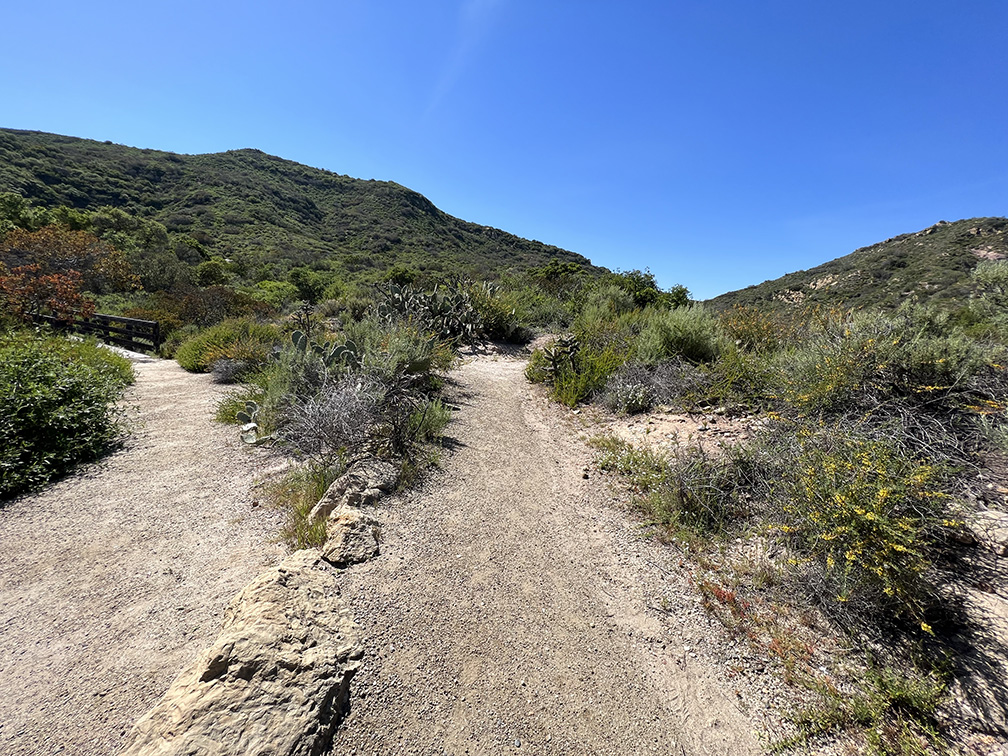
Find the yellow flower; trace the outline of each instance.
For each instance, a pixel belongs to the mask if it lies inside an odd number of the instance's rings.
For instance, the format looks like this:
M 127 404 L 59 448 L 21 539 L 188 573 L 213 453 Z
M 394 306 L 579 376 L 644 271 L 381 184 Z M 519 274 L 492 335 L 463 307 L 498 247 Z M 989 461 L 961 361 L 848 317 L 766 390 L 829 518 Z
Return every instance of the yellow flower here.
M 929 634 L 934 635 L 933 631 L 930 625 L 922 621 L 920 624 L 922 630 Z

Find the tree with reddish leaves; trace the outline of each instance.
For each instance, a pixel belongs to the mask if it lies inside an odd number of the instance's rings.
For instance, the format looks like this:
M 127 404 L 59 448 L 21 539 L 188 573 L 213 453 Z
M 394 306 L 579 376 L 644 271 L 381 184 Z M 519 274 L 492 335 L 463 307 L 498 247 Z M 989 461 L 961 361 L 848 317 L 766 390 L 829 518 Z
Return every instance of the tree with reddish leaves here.
M 48 314 L 63 320 L 71 320 L 74 316 L 89 317 L 93 314 L 95 307 L 94 301 L 81 292 L 81 274 L 74 270 L 63 273 L 42 274 L 40 264 L 18 266 L 9 272 L 5 271 L 4 266 L 0 262 L 0 300 L 4 301 L 11 314 L 19 320 L 30 320 L 35 315 Z
M 135 288 L 136 282 L 124 255 L 89 232 L 51 224 L 35 231 L 15 229 L 7 233 L 0 244 L 0 299 L 5 305 L 5 309 L 19 319 L 26 320 L 36 315 L 45 314 L 68 320 L 77 315 L 88 317 L 94 312 L 94 302 L 85 292 L 99 293 Z

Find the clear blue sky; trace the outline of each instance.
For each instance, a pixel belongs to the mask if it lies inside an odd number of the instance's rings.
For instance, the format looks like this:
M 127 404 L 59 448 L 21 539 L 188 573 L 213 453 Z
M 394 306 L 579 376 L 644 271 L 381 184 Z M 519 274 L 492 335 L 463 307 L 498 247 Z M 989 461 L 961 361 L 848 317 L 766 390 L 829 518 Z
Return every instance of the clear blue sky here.
M 216 2 L 212 0 L 93 2 L 38 0 L 5 7 L 4 74 L 0 79 L 0 124 L 192 154 L 248 147 L 352 176 L 392 180 L 423 193 L 447 213 L 577 251 L 610 268 L 650 268 L 664 287 L 680 282 L 700 299 L 826 261 L 889 236 L 964 217 L 1008 215 L 1008 2 L 1004 0 L 909 1 L 715 0 L 614 2 L 529 0 Z

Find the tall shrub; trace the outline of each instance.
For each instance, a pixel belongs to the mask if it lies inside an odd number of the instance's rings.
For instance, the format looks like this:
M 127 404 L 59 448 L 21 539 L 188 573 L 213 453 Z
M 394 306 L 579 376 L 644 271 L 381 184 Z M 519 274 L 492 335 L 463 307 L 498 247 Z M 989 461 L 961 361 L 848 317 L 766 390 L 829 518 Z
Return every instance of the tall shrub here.
M 123 414 L 117 403 L 127 385 L 133 381 L 133 370 L 128 361 L 90 342 L 70 342 L 62 338 L 40 335 L 30 330 L 6 333 L 0 339 L 0 500 L 38 488 L 82 462 L 94 460 L 114 446 L 124 431 Z

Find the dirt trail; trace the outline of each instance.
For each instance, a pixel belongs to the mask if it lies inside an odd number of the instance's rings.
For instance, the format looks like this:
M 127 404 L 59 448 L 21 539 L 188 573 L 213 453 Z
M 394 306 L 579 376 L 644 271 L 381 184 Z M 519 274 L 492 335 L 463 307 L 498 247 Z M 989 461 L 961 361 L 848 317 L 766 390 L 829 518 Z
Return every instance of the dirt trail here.
M 744 754 L 761 752 L 753 720 L 739 711 L 731 690 L 712 664 L 693 653 L 708 620 L 670 561 L 671 550 L 649 545 L 613 501 L 609 486 L 582 475 L 589 454 L 578 437 L 577 418 L 548 405 L 524 379 L 521 360 L 482 357 L 453 372 L 456 413 L 449 431 L 457 447 L 446 457 L 445 470 L 417 491 L 384 501 L 379 514 L 385 524 L 382 554 L 377 560 L 344 572 L 344 593 L 365 635 L 366 662 L 353 683 L 351 711 L 338 733 L 333 753 L 380 754 L 495 754 L 504 753 L 563 754 Z M 661 605 L 671 590 L 674 603 Z
M 212 423 L 215 400 L 223 391 L 206 377 L 188 374 L 172 361 L 138 362 L 138 380 L 128 399 L 141 426 L 123 450 L 42 492 L 0 508 L 0 754 L 111 754 L 134 722 L 163 693 L 173 676 L 218 634 L 222 609 L 241 587 L 283 552 L 272 540 L 278 531 L 277 513 L 254 507 L 250 492 L 255 466 L 231 429 Z

